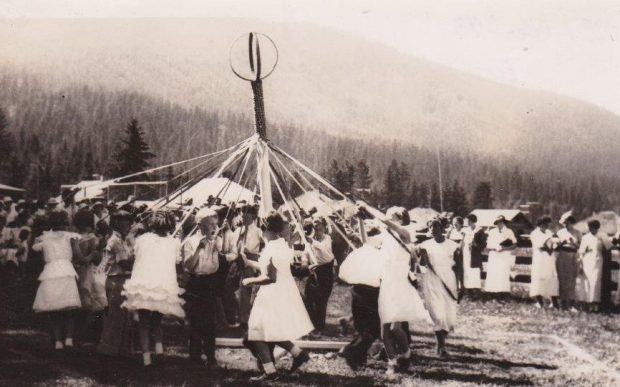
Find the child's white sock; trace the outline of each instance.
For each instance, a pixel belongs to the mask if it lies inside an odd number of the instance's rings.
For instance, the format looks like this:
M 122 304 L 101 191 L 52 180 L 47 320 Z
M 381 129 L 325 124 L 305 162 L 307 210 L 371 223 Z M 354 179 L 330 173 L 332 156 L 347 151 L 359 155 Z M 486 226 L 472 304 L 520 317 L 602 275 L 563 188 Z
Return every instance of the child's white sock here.
M 158 342 L 156 343 L 155 344 L 155 353 L 158 354 L 163 354 L 163 343 L 159 342 Z
M 263 368 L 266 374 L 271 374 L 276 373 L 276 369 L 274 363 L 270 362 L 269 363 L 265 363 L 263 364 Z
M 73 347 L 73 339 L 69 337 L 68 336 L 65 340 L 65 347 Z
M 150 352 L 147 352 L 143 353 L 143 361 L 145 366 L 147 366 L 151 364 L 151 354 Z
M 293 345 L 293 346 L 290 351 L 290 352 L 294 358 L 295 357 L 299 356 L 302 352 L 301 347 L 300 349 L 297 345 Z
M 62 341 L 58 340 L 56 341 L 55 342 L 55 349 L 63 349 L 63 345 Z

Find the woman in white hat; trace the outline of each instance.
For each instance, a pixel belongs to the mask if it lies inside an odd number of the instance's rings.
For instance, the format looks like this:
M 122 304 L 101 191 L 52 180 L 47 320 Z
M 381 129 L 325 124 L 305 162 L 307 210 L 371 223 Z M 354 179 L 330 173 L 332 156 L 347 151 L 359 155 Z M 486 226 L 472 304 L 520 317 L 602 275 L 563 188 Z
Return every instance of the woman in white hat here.
M 516 238 L 513 231 L 506 226 L 506 220 L 504 216 L 499 216 L 494 223 L 496 227 L 491 229 L 488 233 L 487 246 L 489 253 L 484 291 L 488 293 L 509 294 L 511 290 L 510 278 L 511 270 L 515 263 L 515 257 L 511 252 L 516 246 Z

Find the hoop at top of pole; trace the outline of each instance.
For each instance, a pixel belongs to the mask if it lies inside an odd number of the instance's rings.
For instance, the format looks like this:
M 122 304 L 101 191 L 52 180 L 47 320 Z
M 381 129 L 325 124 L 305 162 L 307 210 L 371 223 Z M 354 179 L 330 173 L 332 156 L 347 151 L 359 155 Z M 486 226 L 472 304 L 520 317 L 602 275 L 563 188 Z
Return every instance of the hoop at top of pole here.
M 238 37 L 230 48 L 229 61 L 231 69 L 236 76 L 251 83 L 254 98 L 255 128 L 256 132 L 262 139 L 266 139 L 266 123 L 262 85 L 262 80 L 268 77 L 274 70 L 278 62 L 278 51 L 276 45 L 267 35 L 261 33 L 251 32 Z

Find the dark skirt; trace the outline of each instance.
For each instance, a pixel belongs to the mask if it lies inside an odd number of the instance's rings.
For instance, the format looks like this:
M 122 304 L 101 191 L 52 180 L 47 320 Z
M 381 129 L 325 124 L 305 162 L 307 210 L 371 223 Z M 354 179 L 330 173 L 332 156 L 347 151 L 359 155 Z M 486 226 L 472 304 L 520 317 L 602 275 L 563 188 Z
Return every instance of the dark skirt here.
M 130 312 L 120 306 L 126 298 L 121 294 L 125 281 L 130 278 L 130 275 L 117 275 L 106 278 L 106 292 L 108 304 L 104 319 L 102 335 L 97 349 L 99 353 L 114 356 L 122 355 L 127 356 L 131 355 L 132 351 L 132 316 Z
M 561 300 L 570 301 L 575 300 L 575 286 L 578 273 L 578 267 L 577 254 L 576 252 L 560 250 L 556 262 L 556 267 L 559 283 L 559 296 Z

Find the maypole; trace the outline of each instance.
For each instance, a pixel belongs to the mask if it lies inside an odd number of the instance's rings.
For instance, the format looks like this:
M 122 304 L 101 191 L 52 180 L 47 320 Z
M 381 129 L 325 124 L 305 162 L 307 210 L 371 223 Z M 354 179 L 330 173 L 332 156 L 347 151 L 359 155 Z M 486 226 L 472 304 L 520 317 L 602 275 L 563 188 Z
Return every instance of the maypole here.
M 253 99 L 255 131 L 258 138 L 256 148 L 258 161 L 257 170 L 257 181 L 260 191 L 260 204 L 259 215 L 263 216 L 273 209 L 267 133 L 262 80 L 268 77 L 274 70 L 278 61 L 278 51 L 273 41 L 267 36 L 260 33 L 251 32 L 238 38 L 231 47 L 229 60 L 232 71 L 237 77 L 250 82 L 253 94 Z

